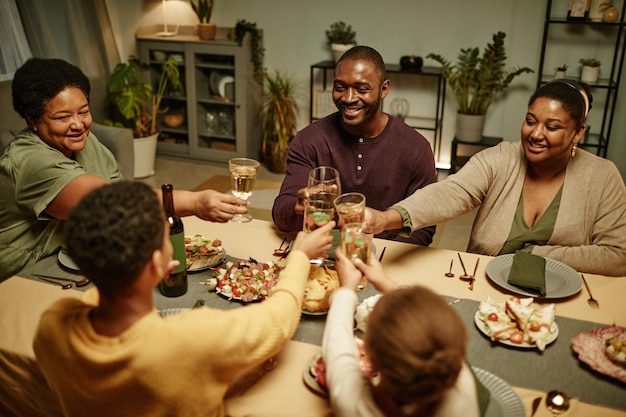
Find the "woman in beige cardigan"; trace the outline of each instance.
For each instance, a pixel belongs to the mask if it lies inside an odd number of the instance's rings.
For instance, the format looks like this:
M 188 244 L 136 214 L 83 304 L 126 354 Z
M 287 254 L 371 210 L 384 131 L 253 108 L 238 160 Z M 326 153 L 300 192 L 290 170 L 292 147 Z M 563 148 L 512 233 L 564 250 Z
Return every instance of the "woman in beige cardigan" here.
M 468 248 L 469 251 L 493 256 L 523 250 L 560 261 L 579 271 L 614 276 L 626 276 L 626 188 L 619 172 L 612 162 L 577 148 L 577 144 L 585 136 L 585 121 L 592 99 L 587 87 L 572 80 L 559 80 L 541 86 L 530 99 L 527 113 L 521 129 L 521 141 L 513 143 L 505 142 L 476 154 L 457 174 L 419 190 L 409 197 L 383 212 L 367 208 L 366 219 L 378 233 L 382 230 L 403 229 L 412 230 L 447 221 L 480 206 L 474 223 Z

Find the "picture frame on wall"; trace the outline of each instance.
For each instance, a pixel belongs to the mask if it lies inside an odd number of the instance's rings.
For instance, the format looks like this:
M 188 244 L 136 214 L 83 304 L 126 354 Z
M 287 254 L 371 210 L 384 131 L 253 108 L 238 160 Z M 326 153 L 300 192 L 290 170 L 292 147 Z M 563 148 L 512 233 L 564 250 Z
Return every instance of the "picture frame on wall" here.
M 569 20 L 587 20 L 588 15 L 590 6 L 590 0 L 570 0 L 568 13 L 566 18 Z

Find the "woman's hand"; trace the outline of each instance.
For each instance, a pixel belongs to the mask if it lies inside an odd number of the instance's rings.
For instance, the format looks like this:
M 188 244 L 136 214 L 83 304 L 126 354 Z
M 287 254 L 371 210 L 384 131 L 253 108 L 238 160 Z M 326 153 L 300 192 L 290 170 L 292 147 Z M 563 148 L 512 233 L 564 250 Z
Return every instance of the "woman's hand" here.
M 319 228 L 309 233 L 306 233 L 302 231 L 298 232 L 297 236 L 292 245 L 292 250 L 299 250 L 304 252 L 310 259 L 323 258 L 328 258 L 328 252 L 332 247 L 333 238 L 330 232 L 335 227 L 335 222 L 332 221 Z
M 367 207 L 365 207 L 364 222 L 368 224 L 372 229 L 374 234 L 378 234 L 386 230 L 392 230 L 401 229 L 403 225 L 402 217 L 398 211 L 394 209 L 389 209 L 381 211 Z
M 176 212 L 180 216 L 194 215 L 199 218 L 208 221 L 224 223 L 232 219 L 235 214 L 244 214 L 248 212 L 248 208 L 249 202 L 229 194 L 223 193 L 213 190 L 206 190 L 194 192 L 175 190 L 175 200 L 174 204 Z

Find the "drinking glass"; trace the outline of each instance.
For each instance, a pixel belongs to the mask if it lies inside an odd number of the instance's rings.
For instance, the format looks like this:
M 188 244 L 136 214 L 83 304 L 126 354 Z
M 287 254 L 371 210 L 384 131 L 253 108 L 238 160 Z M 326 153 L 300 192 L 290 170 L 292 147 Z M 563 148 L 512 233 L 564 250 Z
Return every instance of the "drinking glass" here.
M 322 166 L 311 169 L 308 180 L 309 195 L 318 195 L 327 199 L 330 204 L 332 205 L 336 197 L 341 194 L 341 185 L 339 173 L 337 169 L 327 166 Z
M 231 191 L 234 196 L 246 200 L 252 195 L 252 191 L 254 186 L 258 169 L 260 164 L 256 160 L 248 158 L 234 158 L 229 160 L 229 168 L 231 175 Z M 248 214 L 235 214 L 231 220 L 238 223 L 242 223 L 251 221 L 253 217 Z
M 355 192 L 345 193 L 341 195 L 334 200 L 334 204 L 338 215 L 342 220 L 344 224 L 357 222 L 362 223 L 364 219 L 366 200 L 365 196 L 361 193 Z
M 360 259 L 367 264 L 371 255 L 373 239 L 374 237 L 372 230 L 366 223 L 358 222 L 345 224 L 342 228 L 341 237 L 342 252 L 352 261 Z M 366 287 L 367 279 L 364 277 L 362 281 L 356 289 L 361 290 Z
M 304 214 L 303 231 L 307 232 L 307 233 L 315 230 L 320 227 L 321 227 L 334 219 L 334 207 L 332 202 L 328 201 L 326 196 L 319 194 L 314 194 L 305 203 Z

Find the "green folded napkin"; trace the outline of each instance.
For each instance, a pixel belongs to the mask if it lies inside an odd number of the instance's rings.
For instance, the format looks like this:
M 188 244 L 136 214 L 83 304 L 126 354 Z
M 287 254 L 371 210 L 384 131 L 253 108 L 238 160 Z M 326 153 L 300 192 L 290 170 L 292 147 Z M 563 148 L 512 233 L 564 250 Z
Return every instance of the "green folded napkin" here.
M 512 264 L 508 279 L 508 283 L 530 292 L 536 293 L 541 296 L 546 296 L 545 271 L 545 258 L 522 251 L 517 251 L 514 255 Z
M 478 401 L 479 405 L 480 416 L 485 416 L 485 413 L 489 404 L 490 398 L 490 392 L 482 383 L 477 376 L 473 368 L 467 363 L 468 366 L 472 372 L 475 381 L 477 396 Z

